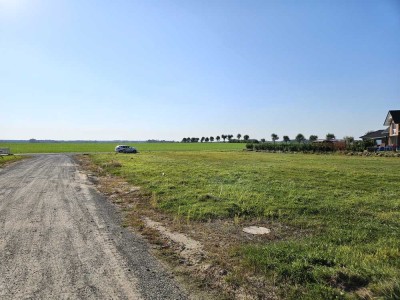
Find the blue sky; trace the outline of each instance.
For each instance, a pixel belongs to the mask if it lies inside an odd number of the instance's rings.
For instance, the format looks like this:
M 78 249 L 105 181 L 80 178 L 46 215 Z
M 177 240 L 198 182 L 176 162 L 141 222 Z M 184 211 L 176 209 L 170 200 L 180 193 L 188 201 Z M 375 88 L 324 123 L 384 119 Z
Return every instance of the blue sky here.
M 396 0 L 362 1 L 224 1 L 172 1 L 10 0 L 0 0 L 0 139 L 79 139 L 100 140 L 123 139 L 138 140 L 157 139 L 180 140 L 184 137 L 216 136 L 223 134 L 247 134 L 254 138 L 270 138 L 271 133 L 293 137 L 298 133 L 322 137 L 330 131 L 340 138 L 346 135 L 358 137 L 369 130 L 380 129 L 389 109 L 400 109 L 400 2 Z

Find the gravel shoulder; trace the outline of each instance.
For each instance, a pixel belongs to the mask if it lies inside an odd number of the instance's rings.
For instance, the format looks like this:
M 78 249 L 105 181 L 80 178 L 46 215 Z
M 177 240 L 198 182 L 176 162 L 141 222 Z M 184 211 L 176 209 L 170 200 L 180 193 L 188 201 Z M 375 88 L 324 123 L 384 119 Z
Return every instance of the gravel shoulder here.
M 176 284 L 172 277 L 150 253 L 145 240 L 121 226 L 121 215 L 112 203 L 95 190 L 84 174 L 80 173 L 73 159 L 68 155 L 41 155 L 19 162 L 0 170 L 0 275 L 0 299 L 183 299 L 187 299 L 187 295 L 183 289 Z

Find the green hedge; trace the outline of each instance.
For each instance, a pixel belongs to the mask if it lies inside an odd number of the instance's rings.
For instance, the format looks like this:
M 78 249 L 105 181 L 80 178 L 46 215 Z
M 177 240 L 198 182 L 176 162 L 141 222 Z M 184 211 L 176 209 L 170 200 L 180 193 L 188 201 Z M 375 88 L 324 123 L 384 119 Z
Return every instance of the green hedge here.
M 269 151 L 292 152 L 319 152 L 323 153 L 330 152 L 334 152 L 340 150 L 344 150 L 357 152 L 361 152 L 367 149 L 371 145 L 362 141 L 357 141 L 349 145 L 341 144 L 336 144 L 328 142 L 310 143 L 298 143 L 294 142 L 286 143 L 274 143 L 270 142 L 254 144 L 255 143 L 249 143 L 245 145 L 248 150 L 265 151 Z

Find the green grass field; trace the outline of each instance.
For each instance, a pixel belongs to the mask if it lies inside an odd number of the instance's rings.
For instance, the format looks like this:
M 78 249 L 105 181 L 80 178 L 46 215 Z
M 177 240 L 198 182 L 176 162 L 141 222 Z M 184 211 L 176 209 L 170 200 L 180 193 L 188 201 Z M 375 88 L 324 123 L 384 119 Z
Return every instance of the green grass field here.
M 400 160 L 396 158 L 354 157 L 335 155 L 275 154 L 243 152 L 161 151 L 130 155 L 100 154 L 91 156 L 93 161 L 108 172 L 124 178 L 136 186 L 141 186 L 145 195 L 152 195 L 152 202 L 157 208 L 174 216 L 182 216 L 195 222 L 218 218 L 223 219 L 237 218 L 277 222 L 291 229 L 292 236 L 263 243 L 249 243 L 238 246 L 234 252 L 241 266 L 265 278 L 278 289 L 281 297 L 289 299 L 341 299 L 363 297 L 373 297 L 385 299 L 400 299 L 400 173 Z
M 0 167 L 5 164 L 10 162 L 22 159 L 22 157 L 18 156 L 11 155 L 9 156 L 0 156 Z
M 119 143 L 108 143 L 104 142 L 94 143 L 69 143 L 58 143 L 0 143 L 0 148 L 10 148 L 13 154 L 36 153 L 71 153 L 75 152 L 79 153 L 84 152 L 114 152 L 114 148 Z M 241 150 L 245 148 L 245 144 L 235 143 L 133 143 L 126 144 L 137 148 L 139 152 L 154 151 L 228 151 Z

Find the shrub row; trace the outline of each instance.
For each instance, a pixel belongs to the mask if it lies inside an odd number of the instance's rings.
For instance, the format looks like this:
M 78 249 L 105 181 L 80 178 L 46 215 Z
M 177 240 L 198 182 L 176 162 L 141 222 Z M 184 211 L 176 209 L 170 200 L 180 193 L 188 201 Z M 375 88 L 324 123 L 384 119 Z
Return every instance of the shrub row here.
M 325 142 L 311 143 L 298 143 L 294 142 L 288 143 L 274 143 L 270 142 L 262 143 L 250 143 L 246 144 L 246 149 L 250 150 L 263 151 L 268 151 L 291 152 L 313 152 L 311 153 L 320 152 L 324 153 L 329 152 L 344 151 L 344 150 L 356 152 L 362 152 L 368 148 L 371 144 L 361 141 L 357 141 L 350 144 L 340 143 Z

